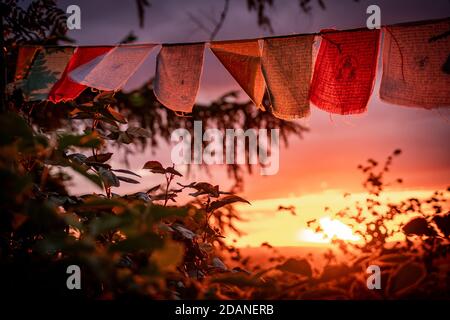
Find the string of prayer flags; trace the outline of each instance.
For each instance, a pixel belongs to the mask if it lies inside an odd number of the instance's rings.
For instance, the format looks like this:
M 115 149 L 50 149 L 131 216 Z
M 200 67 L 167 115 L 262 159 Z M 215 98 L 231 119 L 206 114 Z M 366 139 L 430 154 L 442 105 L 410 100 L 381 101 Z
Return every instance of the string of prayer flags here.
M 296 36 L 264 39 L 262 55 L 262 69 L 269 94 L 272 112 L 277 117 L 283 119 L 287 119 L 302 118 L 310 114 L 309 99 L 309 92 L 312 69 L 312 47 L 314 39 L 314 35 L 304 35 L 302 36 Z
M 163 45 L 157 57 L 156 72 L 154 82 L 154 93 L 158 100 L 166 107 L 174 111 L 185 112 L 191 112 L 196 98 L 199 86 L 203 63 L 204 49 L 205 43 L 197 44 L 175 45 Z
M 29 70 L 30 70 L 34 58 L 41 47 L 37 46 L 25 46 L 19 48 L 17 61 L 15 74 L 14 79 L 16 81 L 26 78 Z
M 316 60 L 310 94 L 310 100 L 318 107 L 329 112 L 344 115 L 361 113 L 365 111 L 369 99 L 373 88 L 377 65 L 380 30 L 362 30 L 360 31 L 337 32 L 329 33 L 323 31 L 322 39 L 318 55 Z
M 210 49 L 247 94 L 257 107 L 261 107 L 265 89 L 265 83 L 261 68 L 261 57 L 259 44 L 258 40 L 246 40 L 242 41 L 228 41 L 212 42 L 210 45 Z
M 293 35 L 258 39 L 220 41 L 210 42 L 210 48 L 212 52 L 255 104 L 261 109 L 266 91 L 273 116 L 287 120 L 305 117 L 310 114 L 310 102 L 328 112 L 345 115 L 365 112 L 373 89 L 377 65 L 381 31 L 383 35 L 383 71 L 380 88 L 380 99 L 394 104 L 430 108 L 450 106 L 450 18 L 436 20 L 408 23 L 384 27 L 380 30 L 357 29 L 340 31 L 334 30 L 323 30 L 317 34 Z M 77 98 L 88 87 L 109 91 L 116 91 L 122 88 L 158 44 L 70 47 L 60 46 L 25 46 L 19 48 L 15 76 L 9 89 L 20 88 L 26 101 L 49 100 L 56 103 Z M 153 90 L 156 97 L 163 106 L 178 112 L 191 112 L 198 92 L 203 65 L 205 42 L 180 44 L 163 44 L 157 58 Z M 316 37 L 321 39 L 320 47 L 314 46 Z
M 90 63 L 82 65 L 69 73 L 69 77 L 75 82 L 101 90 L 110 91 L 116 91 L 123 87 L 128 80 L 136 71 L 148 56 L 156 44 L 146 44 L 144 45 L 121 45 L 116 47 L 110 51 L 99 61 L 95 59 Z
M 79 96 L 87 86 L 74 81 L 69 77 L 69 73 L 80 67 L 84 68 L 85 70 L 90 69 L 94 66 L 98 65 L 99 62 L 105 58 L 106 53 L 113 49 L 113 47 L 104 46 L 100 47 L 79 47 L 75 49 L 74 53 L 66 67 L 61 78 L 53 87 L 49 95 L 49 100 L 55 103 L 67 100 L 72 100 Z
M 26 100 L 30 101 L 47 100 L 50 92 L 53 86 L 60 78 L 68 62 L 73 55 L 74 47 L 48 47 L 40 49 L 38 52 L 27 77 L 21 84 L 22 91 Z
M 380 98 L 385 101 L 400 105 L 415 106 L 427 108 L 432 108 L 444 106 L 450 106 L 450 18 L 443 21 L 394 26 L 384 28 L 383 73 L 380 90 Z

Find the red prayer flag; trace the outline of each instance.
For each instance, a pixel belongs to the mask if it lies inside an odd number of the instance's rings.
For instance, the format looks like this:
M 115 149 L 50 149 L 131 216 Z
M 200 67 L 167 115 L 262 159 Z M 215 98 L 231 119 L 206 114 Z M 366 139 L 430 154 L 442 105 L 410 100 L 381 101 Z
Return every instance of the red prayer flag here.
M 79 96 L 86 87 L 86 86 L 74 81 L 69 77 L 69 73 L 80 66 L 87 64 L 98 63 L 103 58 L 106 53 L 110 51 L 114 47 L 103 46 L 101 47 L 78 47 L 71 58 L 64 71 L 60 79 L 53 87 L 49 95 L 49 100 L 55 103 L 62 101 L 74 99 Z
M 343 115 L 360 113 L 364 112 L 372 91 L 376 72 L 378 53 L 380 30 L 363 30 L 361 31 L 324 32 L 321 43 L 314 70 L 310 93 L 310 100 L 318 107 L 329 112 Z

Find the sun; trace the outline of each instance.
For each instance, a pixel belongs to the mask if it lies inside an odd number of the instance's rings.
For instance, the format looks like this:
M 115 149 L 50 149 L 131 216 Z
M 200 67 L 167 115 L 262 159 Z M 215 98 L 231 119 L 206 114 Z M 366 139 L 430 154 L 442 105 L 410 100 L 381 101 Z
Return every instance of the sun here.
M 324 217 L 319 220 L 320 227 L 324 231 L 316 232 L 311 229 L 302 229 L 298 231 L 297 238 L 299 241 L 313 243 L 330 243 L 333 238 L 350 241 L 359 241 L 360 237 L 354 234 L 352 230 L 349 226 L 338 220 L 328 217 Z

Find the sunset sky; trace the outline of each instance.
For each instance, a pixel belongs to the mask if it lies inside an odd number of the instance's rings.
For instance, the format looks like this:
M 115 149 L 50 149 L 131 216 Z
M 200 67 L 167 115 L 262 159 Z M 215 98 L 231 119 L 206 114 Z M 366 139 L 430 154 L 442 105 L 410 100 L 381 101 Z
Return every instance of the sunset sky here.
M 245 218 L 252 221 L 239 225 L 248 235 L 238 240 L 238 244 L 256 246 L 265 241 L 278 246 L 296 245 L 313 240 L 305 229 L 305 222 L 312 218 L 326 217 L 322 209 L 326 206 L 338 209 L 345 206 L 347 202 L 361 197 L 361 176 L 355 166 L 369 158 L 384 160 L 396 147 L 403 150 L 402 155 L 395 159 L 392 178 L 402 177 L 404 184 L 389 191 L 387 195 L 392 201 L 404 197 L 429 195 L 432 190 L 446 188 L 450 183 L 450 111 L 447 107 L 439 110 L 429 110 L 391 105 L 380 101 L 378 95 L 381 66 L 379 64 L 375 87 L 366 113 L 355 116 L 333 116 L 312 106 L 310 118 L 297 120 L 311 129 L 302 140 L 293 139 L 288 146 L 280 151 L 280 169 L 278 174 L 273 176 L 260 176 L 257 170 L 255 175 L 246 177 L 243 195 L 253 206 L 239 206 Z M 70 31 L 69 36 L 76 40 L 78 45 L 97 44 L 115 44 L 133 30 L 138 37 L 138 42 L 190 42 L 207 40 L 208 35 L 197 28 L 188 15 L 219 17 L 223 1 L 198 0 L 182 1 L 169 0 L 151 1 L 152 5 L 146 11 L 145 28 L 139 29 L 135 1 L 82 1 L 68 0 L 59 2 L 60 7 L 65 8 L 71 4 L 78 4 L 81 9 L 81 30 Z M 446 17 L 450 11 L 450 0 L 422 1 L 358 1 L 348 0 L 336 1 L 324 0 L 327 8 L 323 11 L 314 0 L 312 14 L 306 14 L 298 7 L 298 1 L 274 0 L 274 6 L 267 11 L 276 35 L 317 32 L 324 28 L 346 29 L 365 26 L 367 5 L 378 4 L 381 9 L 382 24 L 389 24 Z M 251 38 L 272 35 L 258 27 L 255 12 L 249 13 L 245 1 L 231 0 L 228 16 L 216 40 Z M 207 49 L 198 101 L 207 102 L 231 90 L 240 90 L 242 97 L 246 98 L 245 94 L 213 55 Z M 156 50 L 155 50 L 126 86 L 127 90 L 135 88 L 154 75 Z M 130 168 L 137 170 L 148 160 L 158 160 L 165 165 L 170 165 L 170 149 L 162 148 L 153 156 L 150 151 L 130 158 L 131 162 Z M 231 182 L 227 180 L 225 170 L 213 170 L 214 174 L 210 177 L 198 172 L 188 178 L 189 182 L 204 180 L 228 188 Z M 125 185 L 114 192 L 123 193 L 141 190 L 159 183 L 158 178 L 142 171 L 144 186 Z M 279 204 L 297 206 L 298 216 L 274 212 Z M 77 180 L 74 190 L 78 192 L 96 191 L 94 187 L 84 180 Z M 342 192 L 353 192 L 352 199 L 343 199 Z

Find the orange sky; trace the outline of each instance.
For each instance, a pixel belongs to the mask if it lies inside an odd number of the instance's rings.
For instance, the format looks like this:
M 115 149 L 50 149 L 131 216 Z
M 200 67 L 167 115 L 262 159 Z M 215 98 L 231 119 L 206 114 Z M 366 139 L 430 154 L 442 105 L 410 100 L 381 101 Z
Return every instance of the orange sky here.
M 331 205 L 337 207 L 341 206 L 342 191 L 361 193 L 361 176 L 356 169 L 357 165 L 369 157 L 382 160 L 396 148 L 401 148 L 403 152 L 393 165 L 393 178 L 402 177 L 405 182 L 403 186 L 394 189 L 388 195 L 394 199 L 406 195 L 427 195 L 430 190 L 446 188 L 450 183 L 450 109 L 428 110 L 391 105 L 381 102 L 378 97 L 380 72 L 366 113 L 356 116 L 332 116 L 312 106 L 311 117 L 299 121 L 312 129 L 302 140 L 291 140 L 288 148 L 283 148 L 280 153 L 280 169 L 278 174 L 273 176 L 247 176 L 243 195 L 254 204 L 249 208 L 241 207 L 249 222 L 240 227 L 250 235 L 240 239 L 239 245 L 259 245 L 264 239 L 278 246 L 299 244 L 303 240 L 299 238 L 306 220 L 312 217 L 323 217 L 323 207 Z M 70 1 L 66 3 L 80 5 L 82 12 L 82 31 L 71 31 L 69 35 L 77 40 L 79 44 L 116 43 L 133 28 L 141 42 L 160 41 L 168 42 L 206 40 L 206 36 L 198 31 L 187 16 L 187 12 L 220 12 L 222 3 L 198 0 L 185 2 L 171 0 L 153 3 L 147 14 L 145 28 L 138 30 L 135 7 L 123 7 L 123 2 L 97 1 Z M 311 15 L 302 14 L 298 7 L 298 1 L 275 1 L 275 7 L 269 11 L 276 34 L 316 32 L 323 28 L 349 28 L 365 26 L 365 8 L 374 1 L 349 1 L 326 1 L 327 11 L 322 11 L 316 5 Z M 450 1 L 405 1 L 377 1 L 381 8 L 383 24 L 443 17 L 450 9 Z M 239 89 L 237 85 L 210 52 L 207 52 L 198 101 L 208 101 L 230 90 Z M 249 14 L 241 1 L 232 1 L 228 18 L 216 40 L 264 36 L 269 34 L 257 27 L 254 14 Z M 161 148 L 154 157 L 150 151 L 130 158 L 131 168 L 137 170 L 148 160 L 159 160 L 165 165 L 170 165 L 170 153 L 167 148 Z M 149 59 L 126 86 L 130 89 L 153 76 L 155 50 Z M 224 170 L 213 170 L 214 174 L 211 178 L 200 172 L 190 177 L 190 181 L 205 180 L 226 187 L 230 185 Z M 120 193 L 141 190 L 158 183 L 158 178 L 143 172 L 142 186 L 125 185 L 114 191 Z M 299 208 L 299 217 L 294 218 L 285 213 L 275 213 L 278 204 L 296 204 Z M 88 192 L 96 189 L 86 181 L 77 179 L 74 192 Z M 103 15 L 98 17 L 98 10 L 101 6 Z

